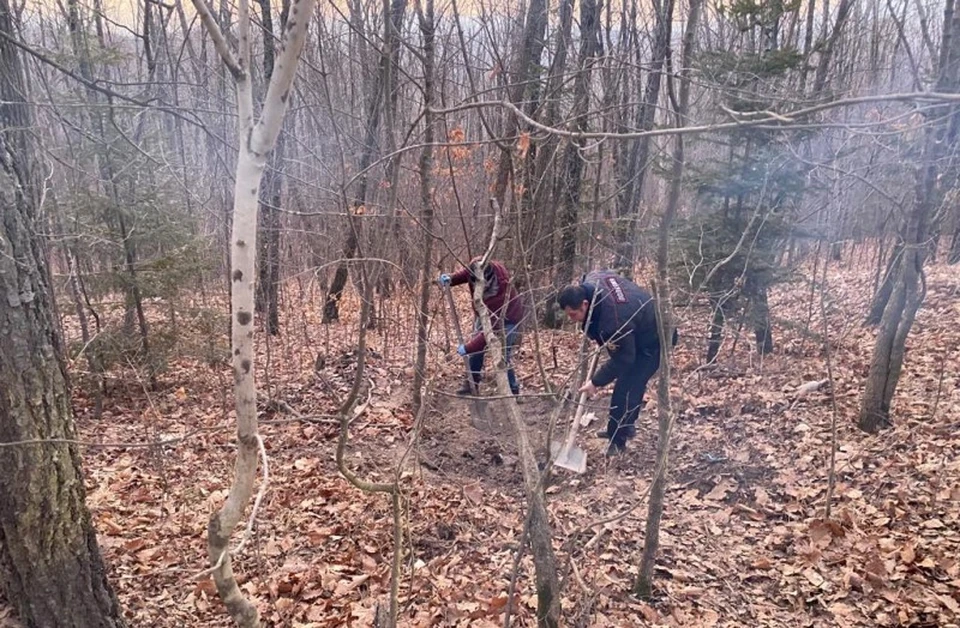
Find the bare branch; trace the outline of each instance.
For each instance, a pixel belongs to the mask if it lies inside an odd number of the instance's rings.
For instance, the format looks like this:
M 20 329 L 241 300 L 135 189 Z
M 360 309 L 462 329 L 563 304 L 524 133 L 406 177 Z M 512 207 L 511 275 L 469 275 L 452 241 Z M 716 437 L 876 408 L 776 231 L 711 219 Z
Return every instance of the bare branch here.
M 254 139 L 256 152 L 272 147 L 280 133 L 281 123 L 285 114 L 289 98 L 289 94 L 296 75 L 297 61 L 301 53 L 316 0 L 293 0 L 285 27 L 280 55 L 277 59 L 265 99 L 262 116 L 257 126 Z
M 912 92 L 855 97 L 835 100 L 804 108 L 785 114 L 769 112 L 767 116 L 743 121 L 680 127 L 672 127 L 636 132 L 578 132 L 545 125 L 525 114 L 519 107 L 508 101 L 480 101 L 473 103 L 467 103 L 443 109 L 433 109 L 434 113 L 444 115 L 461 111 L 489 107 L 500 107 L 510 109 L 532 127 L 543 132 L 562 137 L 574 139 L 599 139 L 617 140 L 659 136 L 699 134 L 741 128 L 753 127 L 757 128 L 787 130 L 795 126 L 801 126 L 796 122 L 799 118 L 834 109 L 865 104 L 893 102 L 936 103 L 943 104 L 960 103 L 960 93 L 932 92 Z
M 211 11 L 205 0 L 192 0 L 195 7 L 205 28 L 210 35 L 216 49 L 223 60 L 226 66 L 233 76 L 235 80 L 239 81 L 243 79 L 245 75 L 245 69 L 241 67 L 234 53 L 231 49 L 216 21 L 213 16 Z

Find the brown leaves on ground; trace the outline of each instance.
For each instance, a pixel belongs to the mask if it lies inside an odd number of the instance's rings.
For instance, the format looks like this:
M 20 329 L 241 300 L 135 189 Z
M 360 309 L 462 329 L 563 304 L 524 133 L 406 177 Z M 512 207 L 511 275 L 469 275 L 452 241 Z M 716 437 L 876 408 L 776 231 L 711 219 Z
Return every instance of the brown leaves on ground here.
M 831 269 L 828 281 L 828 327 L 833 350 L 838 417 L 837 481 L 831 519 L 825 519 L 831 413 L 830 385 L 803 386 L 826 378 L 818 307 L 809 308 L 809 285 L 786 285 L 772 299 L 778 350 L 762 359 L 752 352 L 746 333 L 731 351 L 732 333 L 717 368 L 696 370 L 708 314 L 697 306 L 678 307 L 684 337 L 675 360 L 676 425 L 657 573 L 657 599 L 644 604 L 627 595 L 637 573 L 656 438 L 654 389 L 627 454 L 607 464 L 592 425 L 581 432 L 590 467 L 583 477 L 559 472 L 549 492 L 558 553 L 565 570 L 564 611 L 571 624 L 598 626 L 946 626 L 960 622 L 960 389 L 960 306 L 955 269 L 937 267 L 929 271 L 927 299 L 908 344 L 905 372 L 895 401 L 895 426 L 873 437 L 859 432 L 853 424 L 872 345 L 872 331 L 861 326 L 871 279 L 850 270 Z M 352 385 L 357 327 L 350 319 L 325 330 L 314 307 L 299 305 L 286 312 L 281 337 L 258 337 L 260 390 L 316 420 L 303 423 L 263 402 L 262 431 L 269 455 L 271 483 L 255 527 L 255 537 L 233 563 L 243 589 L 257 600 L 269 626 L 370 626 L 387 597 L 392 547 L 392 514 L 388 498 L 360 493 L 339 477 L 334 461 L 337 427 L 330 418 Z M 147 398 L 140 385 L 117 386 L 100 421 L 89 418 L 91 400 L 79 389 L 75 397 L 81 439 L 108 444 L 186 438 L 158 448 L 84 448 L 89 502 L 111 575 L 133 626 L 226 626 L 225 615 L 210 578 L 194 579 L 206 566 L 205 533 L 208 517 L 225 499 L 234 460 L 229 367 L 180 359 L 160 379 L 162 388 Z M 466 402 L 436 393 L 403 481 L 405 501 L 401 624 L 405 626 L 501 626 L 510 577 L 523 526 L 520 475 L 510 434 L 480 432 L 469 426 Z M 351 424 L 347 458 L 352 469 L 368 480 L 389 481 L 411 434 L 409 359 L 414 341 L 412 324 L 390 323 L 373 333 L 361 411 Z M 444 392 L 458 386 L 461 368 L 439 316 L 434 320 L 429 378 Z M 565 381 L 578 339 L 568 331 L 542 335 L 543 356 L 554 385 Z M 524 557 L 513 607 L 519 625 L 535 625 L 532 563 Z M 527 394 L 540 389 L 530 341 L 517 359 Z M 543 442 L 549 404 L 530 400 L 522 407 Z M 550 358 L 555 348 L 561 361 L 555 370 Z

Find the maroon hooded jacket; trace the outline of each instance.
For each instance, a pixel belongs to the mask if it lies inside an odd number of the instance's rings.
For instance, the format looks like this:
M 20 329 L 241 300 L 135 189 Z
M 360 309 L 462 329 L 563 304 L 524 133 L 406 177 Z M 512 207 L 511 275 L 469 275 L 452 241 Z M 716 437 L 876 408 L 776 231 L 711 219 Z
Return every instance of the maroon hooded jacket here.
M 490 261 L 486 268 L 484 293 L 482 299 L 491 314 L 491 322 L 494 328 L 498 329 L 505 324 L 519 324 L 524 315 L 523 304 L 515 288 L 512 284 L 509 272 L 503 264 L 497 261 Z M 471 261 L 470 267 L 464 268 L 451 275 L 451 286 L 455 286 L 468 283 L 472 294 L 476 278 L 472 270 L 473 266 L 482 259 L 478 257 Z M 487 344 L 482 330 L 465 343 L 465 348 L 468 353 L 474 353 L 483 350 Z

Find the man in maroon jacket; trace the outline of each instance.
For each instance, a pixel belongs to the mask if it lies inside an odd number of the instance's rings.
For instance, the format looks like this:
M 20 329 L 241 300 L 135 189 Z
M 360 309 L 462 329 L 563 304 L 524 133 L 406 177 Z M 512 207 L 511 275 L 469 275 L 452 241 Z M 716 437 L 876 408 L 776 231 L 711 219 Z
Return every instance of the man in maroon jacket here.
M 505 345 L 509 384 L 514 395 L 519 394 L 519 387 L 514 370 L 511 366 L 511 357 L 519 341 L 518 326 L 524 315 L 523 305 L 515 288 L 512 284 L 509 272 L 501 262 L 491 260 L 486 267 L 484 275 L 484 291 L 482 299 L 490 314 L 493 327 Z M 458 346 L 457 353 L 462 356 L 469 356 L 469 368 L 474 381 L 479 384 L 485 356 L 486 340 L 482 331 L 479 316 L 475 309 L 474 335 L 463 344 Z M 439 280 L 440 286 L 447 287 L 468 284 L 472 295 L 480 258 L 475 258 L 468 267 L 462 269 L 451 275 L 441 273 Z M 456 394 L 469 395 L 472 389 L 468 379 Z

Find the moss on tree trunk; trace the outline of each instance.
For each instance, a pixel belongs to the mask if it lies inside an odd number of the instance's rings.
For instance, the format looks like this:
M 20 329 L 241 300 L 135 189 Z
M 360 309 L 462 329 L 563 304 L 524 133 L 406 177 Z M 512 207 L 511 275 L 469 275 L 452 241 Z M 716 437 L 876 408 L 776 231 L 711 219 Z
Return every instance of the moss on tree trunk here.
M 75 439 L 68 390 L 55 323 L 51 288 L 42 244 L 36 236 L 41 227 L 35 223 L 42 182 L 37 179 L 28 129 L 32 126 L 28 109 L 22 104 L 24 91 L 19 53 L 5 38 L 0 43 L 0 124 L 9 131 L 0 134 L 0 442 L 32 441 L 21 445 L 0 447 L 0 585 L 8 599 L 15 605 L 25 626 L 33 628 L 80 628 L 125 626 L 117 600 L 109 584 L 85 501 L 85 492 L 76 445 L 66 442 L 35 442 Z M 8 0 L 0 0 L 0 33 L 14 33 Z

